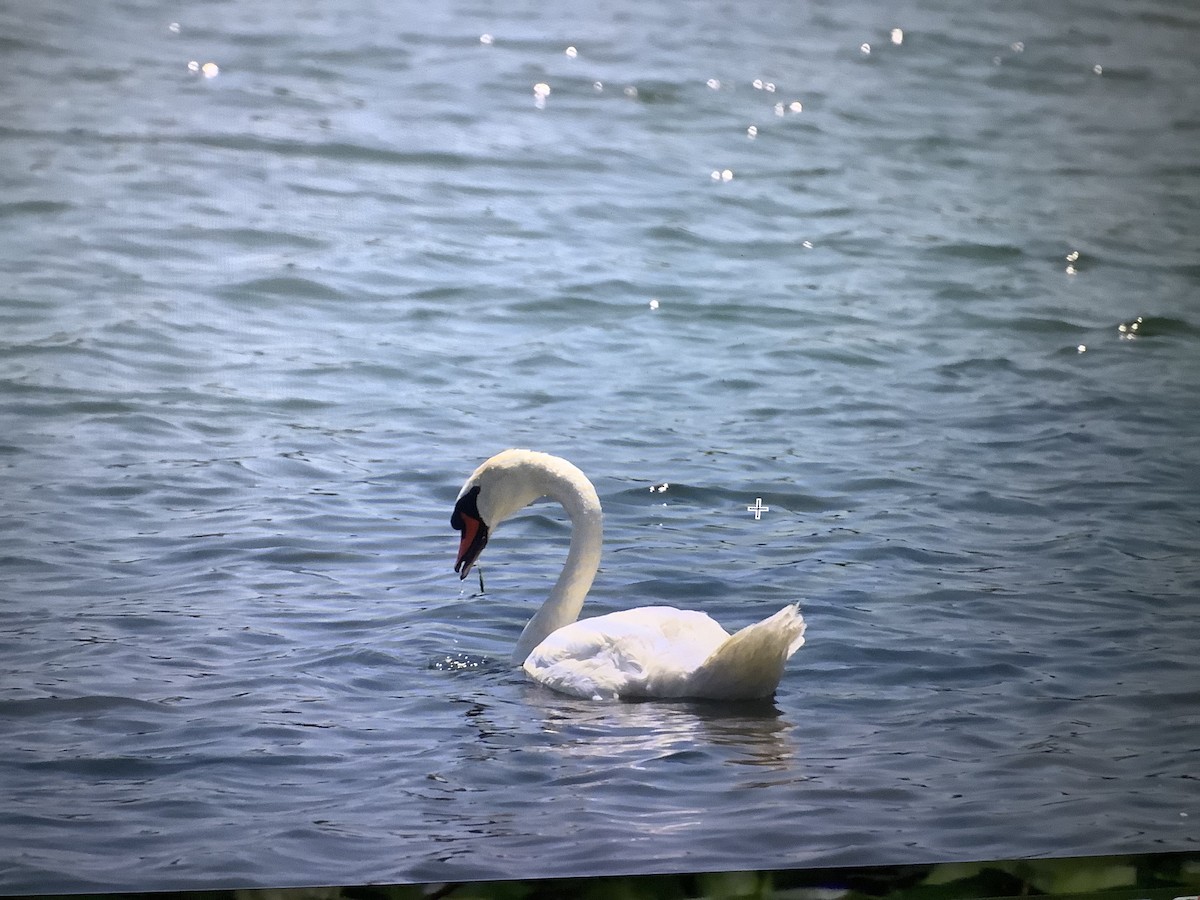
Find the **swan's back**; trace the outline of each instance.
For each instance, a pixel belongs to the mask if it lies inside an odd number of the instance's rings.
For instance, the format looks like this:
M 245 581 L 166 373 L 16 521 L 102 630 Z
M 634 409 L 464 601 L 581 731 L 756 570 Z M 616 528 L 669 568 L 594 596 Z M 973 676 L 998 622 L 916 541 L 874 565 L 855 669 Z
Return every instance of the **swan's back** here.
M 739 699 L 771 696 L 778 684 L 787 658 L 803 643 L 804 623 L 795 604 L 731 636 L 705 613 L 665 607 L 645 607 L 579 621 L 557 630 L 538 645 L 524 662 L 524 671 L 535 680 L 555 690 L 583 698 L 672 698 Z

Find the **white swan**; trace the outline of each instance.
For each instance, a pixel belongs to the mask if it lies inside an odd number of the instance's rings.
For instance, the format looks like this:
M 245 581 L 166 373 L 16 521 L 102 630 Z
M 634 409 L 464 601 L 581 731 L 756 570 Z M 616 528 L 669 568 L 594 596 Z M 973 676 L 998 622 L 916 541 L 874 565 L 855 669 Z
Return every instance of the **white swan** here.
M 461 489 L 450 523 L 462 533 L 455 569 L 464 579 L 499 523 L 539 498 L 550 497 L 563 505 L 573 524 L 565 566 L 546 601 L 525 626 L 511 659 L 534 680 L 563 693 L 586 698 L 664 698 L 743 699 L 770 697 L 778 686 L 787 659 L 804 643 L 805 624 L 795 603 L 731 636 L 705 613 L 665 607 L 644 607 L 576 621 L 599 565 L 602 540 L 602 511 L 596 491 L 582 471 L 566 460 L 541 452 L 513 449 L 494 455 L 475 470 Z

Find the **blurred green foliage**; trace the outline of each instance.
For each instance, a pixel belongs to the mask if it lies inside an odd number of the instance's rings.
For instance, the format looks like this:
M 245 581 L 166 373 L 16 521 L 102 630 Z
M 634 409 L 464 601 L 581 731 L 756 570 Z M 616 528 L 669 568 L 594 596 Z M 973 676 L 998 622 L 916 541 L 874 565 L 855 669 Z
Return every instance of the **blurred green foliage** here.
M 1200 900 L 1200 852 L 1107 857 L 948 863 L 925 865 L 849 868 L 802 868 L 764 872 L 730 872 L 385 886 L 306 887 L 225 891 L 200 891 L 136 896 L 144 900 L 172 898 L 176 900 L 997 900 L 1041 896 L 1087 900 Z M 72 900 L 86 900 L 86 895 L 74 895 Z

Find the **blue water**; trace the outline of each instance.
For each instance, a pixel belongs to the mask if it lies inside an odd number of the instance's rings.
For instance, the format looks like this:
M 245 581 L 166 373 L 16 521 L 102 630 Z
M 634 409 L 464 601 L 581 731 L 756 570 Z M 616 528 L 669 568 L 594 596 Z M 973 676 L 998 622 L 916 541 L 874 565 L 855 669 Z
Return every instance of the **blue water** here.
M 84 4 L 0 5 L 0 889 L 6 892 L 533 877 L 1196 849 L 1200 818 L 1200 252 L 1200 12 L 1166 0 L 968 7 L 958 3 L 504 4 L 348 3 Z M 561 453 L 593 476 L 606 510 L 606 554 L 587 612 L 666 602 L 704 610 L 732 629 L 800 600 L 810 630 L 772 702 L 747 705 L 582 703 L 532 686 L 506 664 L 513 641 L 562 565 L 568 526 L 556 508 L 540 505 L 498 531 L 481 562 L 487 591 L 452 574 L 457 537 L 447 521 L 461 482 L 482 459 L 509 445 Z

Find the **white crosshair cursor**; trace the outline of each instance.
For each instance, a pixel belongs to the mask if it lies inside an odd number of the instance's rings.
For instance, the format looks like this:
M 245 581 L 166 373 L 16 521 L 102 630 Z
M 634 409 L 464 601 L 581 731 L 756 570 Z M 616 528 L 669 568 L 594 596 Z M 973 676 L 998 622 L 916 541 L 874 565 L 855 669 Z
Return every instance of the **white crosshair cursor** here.
M 770 507 L 762 505 L 762 498 L 756 498 L 755 505 L 747 507 L 747 511 L 753 512 L 756 521 L 760 519 L 762 513 L 770 510 Z

